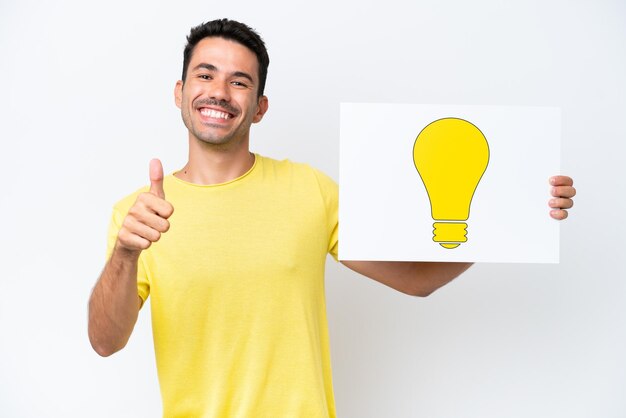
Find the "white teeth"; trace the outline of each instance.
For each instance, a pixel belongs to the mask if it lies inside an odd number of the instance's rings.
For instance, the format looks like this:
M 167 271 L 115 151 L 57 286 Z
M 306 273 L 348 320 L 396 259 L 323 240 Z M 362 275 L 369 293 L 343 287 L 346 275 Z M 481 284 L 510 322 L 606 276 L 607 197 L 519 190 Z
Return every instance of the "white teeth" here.
M 200 110 L 200 113 L 204 116 L 215 118 L 228 119 L 231 117 L 230 114 L 212 109 L 211 109 L 204 108 Z

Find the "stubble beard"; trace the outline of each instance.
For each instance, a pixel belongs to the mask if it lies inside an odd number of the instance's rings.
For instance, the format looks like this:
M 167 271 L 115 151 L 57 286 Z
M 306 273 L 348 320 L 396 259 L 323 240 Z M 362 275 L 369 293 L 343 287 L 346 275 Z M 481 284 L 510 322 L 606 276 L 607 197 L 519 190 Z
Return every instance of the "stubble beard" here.
M 249 132 L 249 125 L 247 129 L 245 129 L 246 124 L 244 120 L 232 130 L 220 134 L 218 131 L 224 127 L 213 124 L 204 124 L 197 121 L 195 126 L 188 112 L 182 112 L 182 119 L 190 134 L 200 142 L 216 149 L 227 149 L 243 141 L 247 136 L 247 132 Z

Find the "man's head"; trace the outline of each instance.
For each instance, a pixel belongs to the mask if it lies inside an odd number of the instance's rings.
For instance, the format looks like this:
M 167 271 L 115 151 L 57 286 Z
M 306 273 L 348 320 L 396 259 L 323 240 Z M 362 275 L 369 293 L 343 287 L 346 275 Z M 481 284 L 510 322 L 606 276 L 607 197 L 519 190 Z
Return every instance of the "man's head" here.
M 202 143 L 222 149 L 248 149 L 250 125 L 259 122 L 268 109 L 268 99 L 263 93 L 268 61 L 267 53 L 260 37 L 249 28 L 240 23 L 223 19 L 199 25 L 191 30 L 185 50 L 183 80 L 177 81 L 174 92 L 175 102 L 180 109 L 183 120 L 189 131 L 190 139 L 195 144 Z
M 250 50 L 256 55 L 258 63 L 258 73 L 259 81 L 257 97 L 263 96 L 267 75 L 267 71 L 269 64 L 269 57 L 264 43 L 260 36 L 252 29 L 244 24 L 233 20 L 225 19 L 220 19 L 204 23 L 191 29 L 190 33 L 187 37 L 187 44 L 184 50 L 182 78 L 183 84 L 186 80 L 188 67 L 197 44 L 202 40 L 208 37 L 219 37 L 236 42 L 244 46 Z

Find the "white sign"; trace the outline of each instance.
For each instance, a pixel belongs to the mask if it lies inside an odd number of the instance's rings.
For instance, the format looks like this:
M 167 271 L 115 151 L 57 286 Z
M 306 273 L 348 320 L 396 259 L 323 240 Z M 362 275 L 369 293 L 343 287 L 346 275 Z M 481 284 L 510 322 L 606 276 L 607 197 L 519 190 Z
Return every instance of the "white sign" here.
M 559 174 L 561 125 L 560 109 L 550 107 L 474 106 L 342 103 L 341 111 L 339 238 L 339 258 L 343 260 L 524 262 L 543 263 L 559 263 L 559 223 L 549 217 L 549 176 Z

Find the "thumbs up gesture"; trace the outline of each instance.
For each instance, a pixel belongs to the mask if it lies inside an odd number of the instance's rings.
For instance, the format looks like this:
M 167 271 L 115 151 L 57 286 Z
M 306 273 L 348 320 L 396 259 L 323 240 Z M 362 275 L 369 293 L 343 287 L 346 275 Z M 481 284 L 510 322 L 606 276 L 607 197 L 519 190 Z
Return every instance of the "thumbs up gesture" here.
M 150 179 L 150 191 L 140 194 L 124 220 L 119 232 L 117 246 L 137 255 L 143 250 L 149 248 L 151 244 L 159 240 L 162 233 L 168 232 L 170 225 L 168 219 L 172 214 L 174 209 L 172 205 L 166 201 L 163 186 L 163 169 L 160 160 L 154 158 L 150 163 L 149 175 Z

